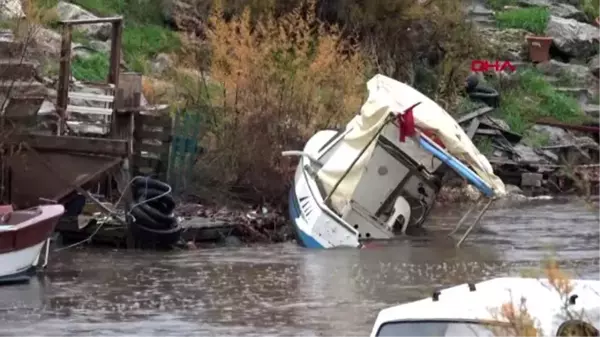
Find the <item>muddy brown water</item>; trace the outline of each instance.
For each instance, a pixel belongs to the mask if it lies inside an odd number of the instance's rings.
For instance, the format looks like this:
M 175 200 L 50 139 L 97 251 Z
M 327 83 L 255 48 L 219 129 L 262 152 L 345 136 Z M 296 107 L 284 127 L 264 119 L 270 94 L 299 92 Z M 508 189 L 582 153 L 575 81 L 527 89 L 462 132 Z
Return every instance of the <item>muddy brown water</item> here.
M 521 275 L 524 270 L 538 269 L 541 260 L 552 254 L 569 270 L 581 278 L 597 279 L 599 275 L 599 223 L 597 211 L 572 202 L 528 201 L 496 205 L 483 220 L 483 229 L 474 234 L 459 251 L 443 233 L 461 216 L 455 206 L 439 207 L 429 223 L 430 232 L 423 236 L 401 240 L 370 249 L 318 251 L 303 249 L 292 243 L 264 246 L 237 248 L 230 247 L 173 253 L 138 252 L 92 249 L 66 251 L 55 254 L 46 275 L 33 280 L 30 284 L 0 288 L 0 336 L 308 336 L 368 336 L 378 311 L 388 306 L 430 295 L 434 288 L 498 276 Z

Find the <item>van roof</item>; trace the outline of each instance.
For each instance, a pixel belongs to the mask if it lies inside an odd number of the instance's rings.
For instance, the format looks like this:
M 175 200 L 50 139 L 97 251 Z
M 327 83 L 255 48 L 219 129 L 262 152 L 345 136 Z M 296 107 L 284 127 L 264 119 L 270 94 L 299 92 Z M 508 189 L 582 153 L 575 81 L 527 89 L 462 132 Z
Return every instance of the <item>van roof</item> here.
M 569 297 L 576 295 L 575 303 L 569 307 L 580 312 L 582 308 L 593 325 L 598 327 L 600 319 L 600 281 L 590 280 L 572 280 L 573 289 L 567 298 L 561 296 L 559 292 L 547 280 L 531 278 L 513 278 L 508 277 L 493 279 L 470 285 L 466 283 L 439 291 L 438 301 L 435 301 L 433 296 L 417 301 L 399 305 L 381 310 L 377 318 L 372 334 L 373 337 L 383 323 L 404 320 L 442 320 L 507 321 L 498 315 L 498 310 L 506 303 L 512 303 L 518 306 L 522 298 L 526 299 L 525 305 L 531 316 L 538 319 L 544 332 L 555 331 L 566 318 L 557 318 L 565 315 L 564 306 Z

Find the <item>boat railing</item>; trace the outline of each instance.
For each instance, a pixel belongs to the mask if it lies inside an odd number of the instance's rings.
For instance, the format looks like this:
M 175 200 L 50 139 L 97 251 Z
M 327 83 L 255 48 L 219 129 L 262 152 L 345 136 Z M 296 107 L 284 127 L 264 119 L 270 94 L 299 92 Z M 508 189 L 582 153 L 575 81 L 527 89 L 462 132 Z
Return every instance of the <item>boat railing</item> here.
M 324 165 L 318 159 L 314 157 L 310 154 L 302 151 L 294 150 L 288 150 L 290 151 L 285 151 L 281 152 L 282 156 L 297 156 L 307 158 L 311 163 L 312 164 L 318 166 L 316 167 L 321 167 Z
M 472 231 L 481 220 L 495 199 L 495 194 L 493 189 L 476 173 L 467 166 L 447 152 L 428 137 L 421 134 L 420 137 L 419 142 L 425 149 L 433 154 L 441 160 L 446 161 L 451 168 L 477 188 L 482 194 L 474 204 L 469 209 L 458 222 L 454 229 L 449 234 L 450 236 L 455 234 L 462 226 L 471 213 L 483 202 L 485 204 L 475 219 L 467 229 L 456 245 L 457 248 L 463 243 Z M 445 159 L 453 159 L 451 160 L 443 160 Z

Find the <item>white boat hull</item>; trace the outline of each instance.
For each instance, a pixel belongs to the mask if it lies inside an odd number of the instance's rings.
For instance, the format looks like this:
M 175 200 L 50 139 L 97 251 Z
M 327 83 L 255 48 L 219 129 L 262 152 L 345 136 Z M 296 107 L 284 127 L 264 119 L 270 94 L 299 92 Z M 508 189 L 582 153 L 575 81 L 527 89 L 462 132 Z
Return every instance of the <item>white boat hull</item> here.
M 64 213 L 64 207 L 60 205 L 45 205 L 17 211 L 13 211 L 11 207 L 5 207 L 0 215 L 0 283 L 24 282 L 29 280 L 29 272 L 43 262 L 42 268 L 47 262 L 48 249 L 45 251 L 45 255 L 41 256 L 42 250 L 52 234 L 60 218 Z
M 324 249 L 336 247 L 359 247 L 358 232 L 343 220 L 337 216 L 324 204 L 316 183 L 303 168 L 306 159 L 301 157 L 294 180 L 294 186 L 290 189 L 289 200 L 289 208 L 290 218 L 296 231 L 299 242 L 303 247 Z M 312 154 L 337 133 L 329 130 L 319 132 L 308 141 L 304 149 L 305 152 Z
M 44 244 L 45 241 L 23 249 L 2 254 L 0 254 L 0 278 L 6 278 L 24 273 L 37 265 L 38 259 Z

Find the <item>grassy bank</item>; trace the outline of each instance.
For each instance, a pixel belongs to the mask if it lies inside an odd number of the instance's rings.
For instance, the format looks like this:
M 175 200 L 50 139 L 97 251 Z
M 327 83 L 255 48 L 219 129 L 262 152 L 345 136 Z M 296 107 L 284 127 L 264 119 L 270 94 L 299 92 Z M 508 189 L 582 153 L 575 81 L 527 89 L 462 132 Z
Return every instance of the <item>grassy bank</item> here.
M 584 116 L 576 99 L 568 95 L 558 91 L 554 86 L 547 82 L 541 74 L 534 70 L 525 70 L 514 79 L 505 81 L 500 81 L 496 83 L 500 90 L 502 97 L 501 105 L 496 112 L 497 116 L 505 120 L 512 130 L 518 133 L 524 133 L 538 119 L 546 117 L 552 118 L 562 122 L 579 122 L 583 120 Z
M 122 47 L 123 57 L 130 70 L 147 74 L 152 58 L 161 53 L 170 53 L 179 50 L 181 45 L 178 35 L 165 24 L 165 19 L 158 1 L 142 0 L 73 0 L 72 3 L 76 4 L 98 16 L 104 17 L 115 15 L 123 15 L 125 24 L 122 37 Z M 73 73 L 76 78 L 90 80 L 100 80 L 105 78 L 108 71 L 108 56 L 102 53 L 93 55 L 88 58 L 76 58 L 73 64 Z M 33 0 L 39 7 L 49 9 L 54 8 L 58 2 L 57 0 Z M 74 41 L 84 44 L 88 41 L 84 36 L 74 35 Z

